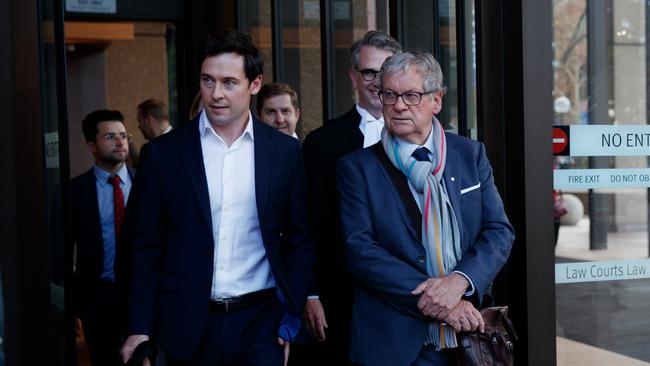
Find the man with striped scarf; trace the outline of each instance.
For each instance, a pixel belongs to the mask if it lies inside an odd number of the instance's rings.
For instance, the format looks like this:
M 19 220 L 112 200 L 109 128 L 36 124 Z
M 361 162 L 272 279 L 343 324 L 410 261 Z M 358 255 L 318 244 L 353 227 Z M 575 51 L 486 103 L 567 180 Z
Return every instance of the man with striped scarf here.
M 381 68 L 378 85 L 385 123 L 379 143 L 351 154 L 338 162 L 337 181 L 349 269 L 356 279 L 352 316 L 350 361 L 364 365 L 446 365 L 451 361 L 449 350 L 456 347 L 456 331 L 484 330 L 484 323 L 477 309 L 491 282 L 508 258 L 514 234 L 493 181 L 492 171 L 482 144 L 444 131 L 435 116 L 441 110 L 444 91 L 440 66 L 430 53 L 405 52 L 388 58 Z

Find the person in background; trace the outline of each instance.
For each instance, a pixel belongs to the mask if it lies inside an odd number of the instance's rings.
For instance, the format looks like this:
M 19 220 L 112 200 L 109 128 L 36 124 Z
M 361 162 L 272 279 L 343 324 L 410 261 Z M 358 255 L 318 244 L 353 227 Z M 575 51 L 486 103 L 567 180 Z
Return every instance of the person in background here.
M 382 64 L 386 58 L 401 51 L 401 45 L 394 39 L 381 31 L 369 31 L 350 47 L 350 67 L 348 75 L 358 95 L 358 101 L 347 113 L 328 122 L 308 135 L 302 145 L 310 190 L 311 218 L 316 243 L 317 263 L 316 267 L 317 287 L 312 290 L 303 319 L 314 337 L 320 343 L 302 357 L 297 353 L 303 364 L 316 365 L 345 365 L 348 361 L 350 312 L 352 300 L 351 279 L 346 266 L 335 179 L 336 163 L 342 156 L 378 142 L 383 124 L 382 105 L 377 94 L 376 77 Z
M 93 366 L 120 365 L 119 350 L 125 334 L 125 327 L 129 265 L 129 250 L 126 246 L 125 237 L 127 231 L 126 204 L 130 195 L 135 173 L 125 165 L 128 153 L 128 139 L 123 116 L 118 110 L 97 110 L 84 117 L 82 128 L 87 145 L 95 160 L 94 166 L 84 173 L 71 180 L 71 209 L 72 233 L 76 252 L 75 267 L 72 284 L 75 314 L 80 318 Z
M 300 115 L 299 101 L 297 93 L 287 84 L 279 82 L 267 84 L 262 87 L 258 95 L 257 112 L 259 118 L 268 125 L 280 131 L 297 139 L 296 128 Z
M 138 123 L 138 127 L 145 139 L 149 141 L 172 130 L 172 126 L 169 120 L 169 117 L 165 103 L 159 100 L 153 99 L 148 99 L 139 104 L 137 108 L 138 110 L 137 117 Z

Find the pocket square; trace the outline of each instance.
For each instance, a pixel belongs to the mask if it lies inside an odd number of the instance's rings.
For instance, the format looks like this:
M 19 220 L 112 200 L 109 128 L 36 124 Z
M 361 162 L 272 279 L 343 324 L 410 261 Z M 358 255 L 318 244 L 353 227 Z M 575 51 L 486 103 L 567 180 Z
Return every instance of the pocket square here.
M 461 188 L 460 194 L 462 195 L 478 188 L 480 188 L 481 185 L 480 181 L 479 183 L 473 186 L 462 189 Z

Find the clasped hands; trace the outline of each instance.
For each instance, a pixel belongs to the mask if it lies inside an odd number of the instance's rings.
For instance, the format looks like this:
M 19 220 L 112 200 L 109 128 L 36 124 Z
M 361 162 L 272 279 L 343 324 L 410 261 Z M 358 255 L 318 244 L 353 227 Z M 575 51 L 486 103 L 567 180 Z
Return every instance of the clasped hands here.
M 457 273 L 453 273 L 448 276 L 440 278 L 430 278 L 420 284 L 411 292 L 413 295 L 420 296 L 417 304 L 418 308 L 423 315 L 434 318 L 451 326 L 458 332 L 463 331 L 474 331 L 478 329 L 480 332 L 484 332 L 485 324 L 480 312 L 473 306 L 471 302 L 461 299 L 469 284 L 468 280 L 463 276 Z

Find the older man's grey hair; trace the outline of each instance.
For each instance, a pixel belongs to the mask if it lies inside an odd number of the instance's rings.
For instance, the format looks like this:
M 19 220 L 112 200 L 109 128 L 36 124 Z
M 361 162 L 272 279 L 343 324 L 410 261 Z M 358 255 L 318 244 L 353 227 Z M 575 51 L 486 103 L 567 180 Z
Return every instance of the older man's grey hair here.
M 441 68 L 439 64 L 431 54 L 427 52 L 402 52 L 394 55 L 386 59 L 381 68 L 379 75 L 379 87 L 383 90 L 384 80 L 385 76 L 398 73 L 406 73 L 412 67 L 417 68 L 418 72 L 422 74 L 423 78 L 423 91 L 427 92 L 431 91 L 435 92 L 440 91 L 444 94 L 446 88 L 443 83 L 443 76 Z
M 393 54 L 403 51 L 401 46 L 392 36 L 380 31 L 373 30 L 367 32 L 362 38 L 353 43 L 350 49 L 351 57 L 350 61 L 353 68 L 357 68 L 359 66 L 360 52 L 362 47 L 367 46 L 371 46 L 388 51 Z

